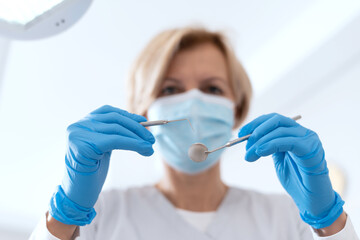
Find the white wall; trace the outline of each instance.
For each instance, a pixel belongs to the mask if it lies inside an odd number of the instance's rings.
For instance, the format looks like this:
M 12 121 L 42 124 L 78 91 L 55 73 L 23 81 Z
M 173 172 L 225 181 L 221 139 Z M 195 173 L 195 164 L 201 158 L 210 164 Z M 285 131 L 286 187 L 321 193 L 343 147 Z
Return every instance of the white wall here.
M 6 39 L 0 37 L 0 97 L 1 95 L 1 90 L 3 78 L 5 68 L 6 64 L 7 56 L 8 56 L 8 52 L 10 41 Z
M 347 184 L 343 197 L 346 202 L 344 209 L 349 213 L 358 232 L 360 232 L 360 195 L 359 191 L 360 177 L 360 170 L 359 141 L 360 127 L 359 123 L 360 115 L 360 44 L 360 15 L 307 58 L 286 74 L 275 83 L 260 97 L 255 100 L 252 110 L 251 118 L 263 113 L 276 111 L 291 116 L 300 114 L 304 117 L 300 121 L 305 126 L 317 132 L 322 140 L 328 162 L 335 164 L 343 170 L 346 176 Z
M 331 128 L 323 129 L 322 122 L 308 122 L 317 110 L 314 105 L 293 100 L 286 106 L 281 106 L 281 94 L 285 92 L 303 95 L 300 87 L 303 83 L 298 81 L 295 89 L 280 76 L 293 67 L 295 77 L 301 67 L 301 61 L 310 55 L 329 38 L 348 25 L 351 18 L 359 14 L 358 1 L 288 1 L 284 0 L 270 1 L 181 1 L 176 3 L 163 0 L 127 2 L 111 0 L 95 1 L 90 10 L 80 22 L 68 31 L 53 38 L 29 42 L 11 42 L 10 49 L 6 65 L 0 64 L 0 68 L 6 66 L 0 93 L 0 161 L 1 165 L 0 184 L 1 193 L 0 202 L 0 229 L 17 232 L 30 232 L 47 207 L 48 200 L 55 186 L 61 182 L 66 141 L 65 129 L 67 125 L 79 119 L 92 110 L 104 104 L 109 104 L 123 108 L 126 93 L 124 80 L 128 68 L 134 58 L 147 41 L 160 30 L 170 26 L 183 25 L 187 23 L 202 22 L 213 28 L 225 28 L 229 29 L 237 51 L 249 71 L 254 83 L 256 94 L 253 111 L 250 118 L 268 111 L 279 111 L 287 114 L 300 113 L 304 115 L 303 123 L 320 132 L 325 144 L 330 144 L 325 138 L 332 133 Z M 230 184 L 258 189 L 262 191 L 279 192 L 283 191 L 277 180 L 270 160 L 265 159 L 252 164 L 243 162 L 243 146 L 240 145 L 229 150 L 224 158 L 223 171 L 225 180 Z M 133 153 L 121 151 L 113 153 L 110 173 L 105 187 L 125 187 L 153 182 L 162 174 L 160 164 L 153 158 L 142 158 Z M 315 100 L 321 108 L 333 90 L 321 91 L 329 83 L 318 81 L 319 85 L 312 90 Z M 297 27 L 301 21 L 314 23 L 319 28 L 329 30 L 320 35 L 311 35 L 314 29 L 303 27 L 298 32 L 288 30 Z M 351 116 L 350 112 L 354 107 L 352 99 L 339 103 L 345 105 L 344 110 L 336 109 L 344 116 Z M 300 53 L 294 48 L 302 42 L 295 39 L 305 39 L 310 42 Z M 289 53 L 292 57 L 291 64 L 278 64 L 276 57 L 280 63 Z M 314 59 L 315 64 L 327 60 L 328 55 L 320 55 Z M 350 190 L 356 195 L 351 195 L 349 190 L 349 205 L 353 204 L 357 196 L 355 190 Z M 306 74 L 317 73 L 319 68 L 306 69 Z M 340 159 L 342 152 L 332 152 L 334 159 Z M 336 149 L 339 141 L 331 141 L 331 149 Z M 349 47 L 358 48 L 357 42 L 349 42 Z M 289 45 L 281 45 L 289 38 L 293 39 Z M 309 14 L 315 10 L 323 9 L 319 14 Z M 275 80 L 279 80 L 280 84 L 270 87 Z M 334 24 L 329 19 L 336 19 L 339 25 Z M 352 94 L 344 94 L 343 98 L 347 99 Z M 274 49 L 279 54 L 275 55 L 269 49 Z M 352 26 L 352 31 L 357 31 L 357 27 Z M 342 91 L 354 89 L 350 86 Z M 264 49 L 263 53 L 259 53 L 258 49 Z M 350 68 L 341 73 L 346 74 Z M 275 60 L 269 61 L 273 55 Z
M 27 231 L 23 231 L 18 229 L 16 231 L 12 230 L 9 231 L 8 229 L 1 229 L 0 227 L 0 239 L 5 240 L 23 240 L 28 238 L 29 237 L 29 233 Z

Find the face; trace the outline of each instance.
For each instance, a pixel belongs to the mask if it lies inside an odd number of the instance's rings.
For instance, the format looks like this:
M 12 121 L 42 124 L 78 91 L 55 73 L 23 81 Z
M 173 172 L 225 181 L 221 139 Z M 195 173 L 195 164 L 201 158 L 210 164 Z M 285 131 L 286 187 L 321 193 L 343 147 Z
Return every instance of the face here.
M 220 50 L 217 47 L 210 43 L 204 43 L 189 49 L 181 51 L 176 54 L 169 67 L 167 72 L 158 97 L 167 96 L 184 92 L 196 88 L 205 93 L 222 96 L 234 101 L 234 97 L 230 85 L 230 80 L 228 74 L 226 61 L 224 56 Z
M 201 142 L 211 149 L 220 146 L 228 141 L 231 137 L 231 132 L 233 112 L 227 107 L 221 104 L 211 104 L 208 102 L 197 101 L 193 102 L 189 99 L 193 105 L 185 104 L 184 105 L 179 102 L 173 103 L 171 107 L 159 104 L 151 106 L 149 120 L 166 119 L 189 118 L 196 130 L 192 131 L 187 124 L 177 125 L 168 125 L 168 127 L 153 128 L 152 131 L 157 140 L 157 151 L 161 153 L 168 170 L 173 168 L 174 172 L 187 174 L 200 173 L 210 168 L 207 167 L 217 166 L 221 151 L 217 152 L 210 156 L 207 161 L 200 163 L 195 163 L 190 160 L 188 156 L 188 150 L 192 142 Z M 186 50 L 183 50 L 176 54 L 170 63 L 161 86 L 160 92 L 158 97 L 164 97 L 179 94 L 196 88 L 205 93 L 226 98 L 234 103 L 234 98 L 229 79 L 226 60 L 223 54 L 217 47 L 210 43 L 206 43 Z M 215 111 L 221 115 L 220 117 L 204 110 L 202 112 L 202 107 L 210 111 Z M 208 131 L 213 126 L 214 130 Z M 195 114 L 194 109 L 198 110 Z

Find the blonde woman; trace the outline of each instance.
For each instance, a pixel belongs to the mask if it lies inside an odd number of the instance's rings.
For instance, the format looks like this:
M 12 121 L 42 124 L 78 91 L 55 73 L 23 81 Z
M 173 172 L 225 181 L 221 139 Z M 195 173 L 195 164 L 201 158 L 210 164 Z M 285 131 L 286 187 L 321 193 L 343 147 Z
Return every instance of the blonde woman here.
M 235 56 L 228 42 L 222 34 L 201 28 L 179 28 L 165 31 L 156 36 L 146 47 L 135 62 L 129 78 L 129 112 L 110 106 L 103 106 L 68 127 L 68 150 L 65 157 L 66 174 L 51 199 L 49 211 L 33 233 L 31 239 L 72 239 L 76 237 L 83 239 L 124 239 L 128 240 L 149 239 L 195 239 L 199 240 L 222 239 L 312 239 L 311 226 L 319 237 L 331 236 L 323 239 L 357 239 L 356 235 L 349 219 L 343 210 L 343 202 L 338 194 L 332 189 L 320 140 L 314 132 L 303 127 L 291 119 L 277 114 L 263 115 L 241 128 L 239 137 L 252 133 L 247 144 L 246 161 L 255 161 L 262 156 L 272 155 L 280 182 L 292 198 L 279 195 L 268 195 L 227 186 L 220 177 L 220 165 L 221 151 L 211 154 L 206 161 L 199 163 L 191 161 L 186 153 L 192 143 L 201 142 L 211 149 L 222 145 L 230 139 L 232 130 L 238 128 L 248 113 L 251 94 L 251 84 L 245 71 Z M 146 157 L 154 153 L 153 147 L 163 161 L 165 167 L 164 177 L 155 185 L 100 193 L 108 171 L 111 152 L 116 149 L 135 151 Z M 188 118 L 194 129 L 185 121 L 146 129 L 140 123 L 148 120 L 177 119 Z

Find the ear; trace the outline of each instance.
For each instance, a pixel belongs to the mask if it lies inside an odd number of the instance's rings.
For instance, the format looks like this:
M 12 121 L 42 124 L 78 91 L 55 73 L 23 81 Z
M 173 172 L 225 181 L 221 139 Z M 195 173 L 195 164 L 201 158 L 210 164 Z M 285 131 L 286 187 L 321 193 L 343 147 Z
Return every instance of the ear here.
M 234 114 L 233 117 L 233 123 L 234 121 L 232 128 L 232 130 L 235 130 L 236 129 L 237 117 L 236 118 L 237 114 L 237 106 L 235 105 L 233 109 Z
M 147 111 L 143 114 L 141 115 L 143 116 L 147 119 L 148 119 L 147 115 Z M 148 127 L 145 128 L 150 131 L 150 128 Z
M 235 112 L 235 119 L 234 130 L 240 127 L 243 123 L 246 118 L 249 111 L 250 105 L 250 99 L 249 99 L 244 96 L 243 96 L 240 102 L 236 105 Z
M 235 104 L 234 113 L 234 123 L 233 130 L 237 130 L 239 127 L 241 123 L 243 115 L 243 105 L 241 104 L 237 104 L 236 106 Z

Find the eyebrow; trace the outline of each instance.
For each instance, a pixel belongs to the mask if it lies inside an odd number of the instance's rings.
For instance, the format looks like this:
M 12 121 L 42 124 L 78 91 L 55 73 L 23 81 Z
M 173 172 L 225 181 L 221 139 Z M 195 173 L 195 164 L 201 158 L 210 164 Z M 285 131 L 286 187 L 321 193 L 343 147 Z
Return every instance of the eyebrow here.
M 200 83 L 203 84 L 207 82 L 218 81 L 226 85 L 228 85 L 228 82 L 226 81 L 221 77 L 213 76 L 214 77 L 209 77 L 201 80 Z M 180 80 L 175 78 L 169 77 L 168 77 L 164 79 L 164 83 L 166 81 L 171 81 L 175 82 L 179 84 L 183 84 L 184 83 Z
M 224 79 L 220 77 L 215 76 L 213 77 L 206 78 L 201 81 L 203 84 L 203 82 L 212 81 L 219 81 L 225 84 L 228 84 L 228 82 L 224 80 Z
M 168 80 L 170 80 L 178 83 L 181 84 L 182 82 L 178 79 L 170 77 L 166 77 L 164 80 L 164 82 Z

